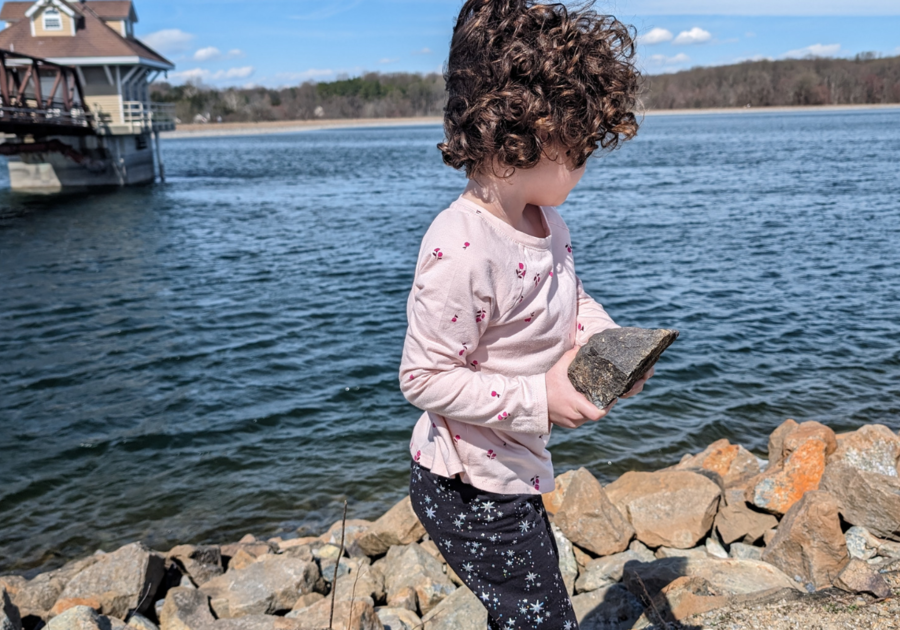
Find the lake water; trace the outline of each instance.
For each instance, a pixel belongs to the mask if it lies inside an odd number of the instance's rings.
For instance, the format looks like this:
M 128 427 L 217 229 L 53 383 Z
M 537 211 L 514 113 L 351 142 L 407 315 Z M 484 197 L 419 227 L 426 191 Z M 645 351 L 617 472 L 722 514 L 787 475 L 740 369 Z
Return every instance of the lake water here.
M 139 539 L 160 550 L 180 542 L 228 542 L 250 532 L 262 537 L 320 530 L 339 518 L 346 497 L 351 518 L 375 518 L 407 492 L 408 437 L 419 414 L 398 391 L 397 372 L 405 330 L 405 306 L 420 238 L 434 216 L 461 192 L 465 178 L 442 165 L 437 149 L 442 130 L 435 126 L 313 132 L 290 135 L 164 141 L 167 185 L 79 196 L 41 197 L 0 194 L 0 573 L 56 566 L 64 560 Z M 557 472 L 584 465 L 606 481 L 630 469 L 656 469 L 723 436 L 764 455 L 768 433 L 786 418 L 821 421 L 840 431 L 874 421 L 900 430 L 900 111 L 648 117 L 637 139 L 612 155 L 591 161 L 587 175 L 561 210 L 573 233 L 576 263 L 587 289 L 623 325 L 678 328 L 683 335 L 662 359 L 644 394 L 619 404 L 609 418 L 576 431 L 556 430 L 550 446 Z

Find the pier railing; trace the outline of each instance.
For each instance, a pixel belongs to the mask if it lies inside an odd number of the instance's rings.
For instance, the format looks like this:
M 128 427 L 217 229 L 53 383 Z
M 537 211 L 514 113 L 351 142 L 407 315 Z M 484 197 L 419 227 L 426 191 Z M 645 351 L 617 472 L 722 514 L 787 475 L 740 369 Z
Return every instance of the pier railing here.
M 170 131 L 175 129 L 175 104 L 132 101 L 124 101 L 123 106 L 123 123 L 132 127 L 136 131 Z

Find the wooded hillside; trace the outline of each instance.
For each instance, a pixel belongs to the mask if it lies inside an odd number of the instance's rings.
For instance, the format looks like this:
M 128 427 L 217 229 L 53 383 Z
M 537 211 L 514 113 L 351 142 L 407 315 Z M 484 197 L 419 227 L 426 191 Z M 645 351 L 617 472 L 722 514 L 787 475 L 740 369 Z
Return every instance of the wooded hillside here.
M 673 74 L 645 76 L 643 102 L 651 109 L 713 108 L 843 104 L 873 104 L 900 103 L 900 57 L 878 58 L 873 55 L 861 55 L 854 59 L 814 59 L 747 62 L 735 65 L 697 68 Z M 221 90 L 195 84 L 172 86 L 166 83 L 156 83 L 151 87 L 153 100 L 175 103 L 178 117 L 184 122 L 193 122 L 198 115 L 203 120 L 228 122 L 358 118 L 440 116 L 446 98 L 442 76 L 435 73 L 424 75 L 405 73 L 386 74 L 371 73 L 358 77 L 323 83 L 306 82 L 296 87 L 278 89 L 254 88 Z

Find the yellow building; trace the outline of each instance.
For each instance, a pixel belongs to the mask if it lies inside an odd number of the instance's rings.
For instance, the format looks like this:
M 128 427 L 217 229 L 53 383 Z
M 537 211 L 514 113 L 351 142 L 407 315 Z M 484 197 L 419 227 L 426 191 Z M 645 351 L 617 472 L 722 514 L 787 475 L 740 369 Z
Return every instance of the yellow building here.
M 59 71 L 50 64 L 72 68 L 77 78 L 65 105 L 66 109 L 81 108 L 93 132 L 68 136 L 61 134 L 50 137 L 28 132 L 27 125 L 14 126 L 15 133 L 7 133 L 5 154 L 10 155 L 10 171 L 13 188 L 54 188 L 91 185 L 124 185 L 151 182 L 155 179 L 152 144 L 154 134 L 158 145 L 158 132 L 175 128 L 168 106 L 151 103 L 148 85 L 161 73 L 174 69 L 173 64 L 134 37 L 134 25 L 138 20 L 133 3 L 127 0 L 39 0 L 30 2 L 5 2 L 0 11 L 0 20 L 7 25 L 0 33 L 0 52 L 4 70 L 0 82 L 7 80 L 10 86 L 4 92 L 3 114 L 10 120 L 22 120 L 22 111 L 32 108 L 44 112 L 40 115 L 45 121 L 54 106 L 59 109 L 53 95 L 59 93 Z M 65 151 L 34 152 L 24 145 L 30 143 L 56 147 L 65 144 Z M 71 158 L 72 151 L 87 157 L 79 163 Z M 108 162 L 108 169 L 100 169 L 101 162 Z M 23 81 L 32 87 L 18 88 Z M 34 68 L 26 75 L 28 65 Z

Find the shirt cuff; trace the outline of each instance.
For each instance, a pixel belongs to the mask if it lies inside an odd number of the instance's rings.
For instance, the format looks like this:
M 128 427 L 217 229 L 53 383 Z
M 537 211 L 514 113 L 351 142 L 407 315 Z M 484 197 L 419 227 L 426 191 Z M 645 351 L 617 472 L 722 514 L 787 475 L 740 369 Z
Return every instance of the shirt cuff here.
M 531 413 L 517 418 L 515 425 L 512 427 L 514 431 L 533 435 L 546 435 L 550 432 L 546 383 L 546 374 L 537 374 L 524 377 L 527 384 L 526 388 L 532 400 L 530 405 Z

